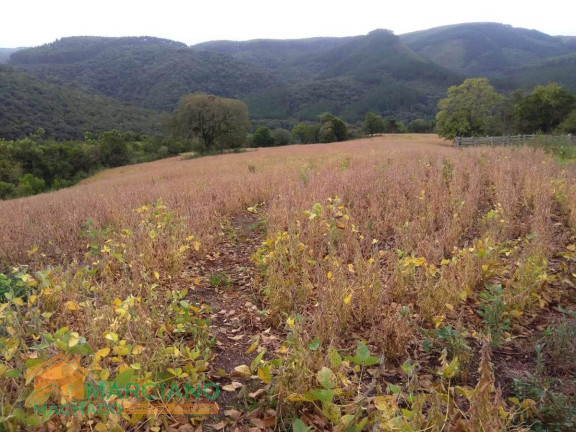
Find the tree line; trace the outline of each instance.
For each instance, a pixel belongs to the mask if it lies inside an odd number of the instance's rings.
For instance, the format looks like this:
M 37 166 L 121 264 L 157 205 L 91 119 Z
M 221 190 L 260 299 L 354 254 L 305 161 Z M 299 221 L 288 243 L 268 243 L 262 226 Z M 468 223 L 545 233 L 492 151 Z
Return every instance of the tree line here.
M 70 186 L 102 169 L 149 161 L 190 151 L 199 155 L 217 153 L 249 147 L 267 147 L 294 144 L 327 143 L 383 133 L 418 132 L 430 132 L 434 123 L 416 119 L 407 126 L 391 117 L 384 118 L 371 112 L 367 114 L 363 123 L 351 125 L 332 114 L 327 112 L 320 115 L 317 120 L 297 123 L 290 130 L 280 127 L 271 130 L 262 124 L 253 131 L 247 105 L 238 100 L 199 93 L 184 96 L 171 114 L 165 116 L 163 123 L 164 133 L 153 138 L 133 132 L 121 132 L 114 130 L 101 133 L 96 137 L 87 132 L 83 140 L 58 141 L 48 136 L 44 128 L 22 139 L 7 140 L 0 138 L 0 200 L 29 196 Z
M 212 153 L 250 146 L 255 147 L 269 147 L 296 144 L 328 143 L 385 133 L 428 133 L 433 131 L 434 122 L 421 119 L 412 120 L 408 126 L 392 117 L 382 118 L 379 114 L 367 113 L 363 122 L 351 125 L 329 112 L 319 115 L 316 121 L 308 121 L 295 124 L 290 130 L 283 127 L 270 128 L 265 125 L 260 125 L 251 133 L 251 124 L 247 105 L 238 100 L 199 93 L 183 96 L 174 112 L 165 120 L 165 128 L 171 140 L 181 140 L 199 153 Z
M 160 137 L 153 139 L 136 133 L 112 131 L 102 133 L 95 139 L 87 132 L 83 141 L 57 141 L 46 138 L 44 130 L 40 129 L 35 133 L 23 139 L 6 141 L 0 138 L 0 199 L 18 198 L 70 186 L 102 169 L 155 160 L 188 150 L 182 142 L 167 140 Z
M 461 85 L 449 87 L 446 97 L 439 102 L 439 111 L 436 117 L 436 126 L 438 135 L 447 139 L 458 137 L 511 135 L 520 134 L 561 134 L 576 133 L 576 95 L 565 89 L 559 83 L 550 83 L 546 85 L 539 85 L 529 91 L 519 90 L 506 95 L 499 94 L 486 78 L 471 78 L 465 80 Z

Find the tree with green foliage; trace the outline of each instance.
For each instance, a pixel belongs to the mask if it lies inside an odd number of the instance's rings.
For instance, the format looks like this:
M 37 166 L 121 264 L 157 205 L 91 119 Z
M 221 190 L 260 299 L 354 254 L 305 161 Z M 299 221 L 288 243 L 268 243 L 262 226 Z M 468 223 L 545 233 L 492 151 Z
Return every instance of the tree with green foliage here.
M 20 196 L 25 196 L 34 195 L 43 192 L 46 188 L 46 184 L 44 179 L 38 178 L 28 173 L 19 179 L 18 190 Z
M 376 134 L 383 133 L 385 129 L 384 121 L 381 116 L 371 112 L 370 112 L 365 115 L 365 118 L 362 127 L 365 132 L 369 135 L 372 136 Z
M 571 111 L 568 115 L 558 127 L 556 130 L 558 133 L 565 134 L 576 134 L 576 110 Z
M 407 129 L 403 122 L 399 121 L 398 121 L 393 117 L 386 117 L 383 121 L 384 128 L 384 132 L 387 133 L 405 133 Z
M 190 141 L 196 138 L 200 140 L 200 152 L 219 151 L 229 148 L 245 146 L 250 128 L 249 112 L 246 104 L 238 100 L 200 93 L 183 96 L 177 107 L 168 119 L 167 125 L 174 137 Z
M 274 139 L 269 128 L 265 126 L 259 126 L 254 133 L 251 138 L 251 143 L 253 147 L 271 147 L 277 144 Z
M 468 78 L 459 86 L 451 86 L 448 90 L 446 98 L 441 100 L 438 105 L 439 111 L 436 117 L 436 127 L 439 136 L 448 139 L 453 139 L 458 136 L 463 137 L 493 135 L 500 134 L 502 129 L 501 120 L 501 109 L 503 98 L 493 87 L 486 78 Z
M 561 84 L 555 83 L 550 83 L 544 86 L 538 86 L 528 95 L 520 99 L 515 106 L 513 116 L 513 122 L 516 130 L 521 133 L 529 134 L 538 132 L 545 133 L 550 133 L 564 121 L 568 116 L 570 112 L 576 108 L 576 96 L 569 91 L 562 88 Z
M 125 165 L 130 162 L 130 155 L 128 147 L 128 141 L 124 135 L 114 130 L 108 132 L 102 133 L 99 137 L 98 141 L 100 145 L 101 159 L 103 165 L 109 167 L 116 167 Z
M 292 134 L 300 143 L 304 144 L 313 143 L 317 143 L 319 139 L 320 125 L 316 123 L 300 123 L 292 128 Z
M 326 143 L 346 140 L 348 136 L 348 132 L 347 127 L 344 121 L 330 113 L 324 113 L 319 116 L 320 120 L 319 142 Z
M 407 127 L 407 131 L 411 133 L 429 133 L 433 132 L 434 128 L 434 121 L 427 121 L 423 119 L 414 119 L 409 122 Z
M 276 145 L 281 146 L 288 145 L 292 143 L 292 137 L 291 132 L 283 128 L 276 128 L 272 130 L 272 135 L 275 140 L 276 144 Z

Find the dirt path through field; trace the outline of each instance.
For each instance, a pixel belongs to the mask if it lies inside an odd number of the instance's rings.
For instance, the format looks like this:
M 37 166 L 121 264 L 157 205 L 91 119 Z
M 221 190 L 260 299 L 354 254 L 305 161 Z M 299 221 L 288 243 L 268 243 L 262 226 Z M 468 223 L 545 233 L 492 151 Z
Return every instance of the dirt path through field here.
M 265 238 L 265 226 L 258 215 L 249 214 L 224 220 L 222 227 L 222 241 L 216 252 L 207 255 L 188 268 L 189 275 L 197 275 L 190 296 L 194 301 L 211 306 L 210 332 L 217 339 L 213 351 L 215 355 L 209 368 L 208 379 L 218 384 L 222 390 L 217 401 L 221 414 L 205 423 L 214 423 L 213 428 L 217 430 L 224 425 L 229 428 L 239 423 L 261 424 L 262 418 L 270 417 L 271 413 L 256 407 L 255 402 L 266 393 L 267 385 L 253 376 L 257 373 L 251 365 L 261 350 L 273 351 L 279 348 L 281 339 L 278 333 L 267 325 L 265 314 L 261 309 L 255 285 L 255 276 L 256 270 L 250 258 Z M 246 409 L 248 404 L 253 406 L 250 410 Z M 249 374 L 246 366 L 251 369 Z

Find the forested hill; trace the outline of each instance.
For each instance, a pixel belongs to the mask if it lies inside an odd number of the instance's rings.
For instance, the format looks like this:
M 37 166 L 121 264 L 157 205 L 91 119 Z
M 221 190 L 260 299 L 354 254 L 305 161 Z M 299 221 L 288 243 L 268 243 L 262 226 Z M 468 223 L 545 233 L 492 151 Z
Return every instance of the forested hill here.
M 149 37 L 113 38 L 83 37 L 66 38 L 35 48 L 18 51 L 11 56 L 11 64 L 44 80 L 59 83 L 70 83 L 130 103 L 158 110 L 172 110 L 181 96 L 188 93 L 203 92 L 246 100 L 254 118 L 311 119 L 326 110 L 345 117 L 349 121 L 360 119 L 368 109 L 387 115 L 398 115 L 409 118 L 433 116 L 437 100 L 449 85 L 459 82 L 460 77 L 415 54 L 389 31 L 376 31 L 364 36 L 345 38 L 321 38 L 291 41 L 213 42 L 189 48 L 180 43 Z
M 323 50 L 319 50 L 313 55 L 299 58 L 298 62 L 306 78 L 273 90 L 250 96 L 247 100 L 252 112 L 259 118 L 287 118 L 310 119 L 325 111 L 337 114 L 349 121 L 361 120 L 366 112 L 372 111 L 387 116 L 395 116 L 403 119 L 428 118 L 434 115 L 437 101 L 443 94 L 448 86 L 460 82 L 462 77 L 427 60 L 416 54 L 403 44 L 397 36 L 386 30 L 376 30 L 365 36 L 347 39 L 345 43 Z
M 576 91 L 576 52 L 562 56 L 550 58 L 532 64 L 507 71 L 493 81 L 503 88 L 531 88 L 542 83 L 553 82 L 561 83 L 564 87 L 572 91 Z
M 9 59 L 11 54 L 19 50 L 21 48 L 0 48 L 0 63 L 4 63 L 8 62 Z
M 470 23 L 446 26 L 400 35 L 401 39 L 414 51 L 432 61 L 451 70 L 471 76 L 493 76 L 503 73 L 510 72 L 520 67 L 527 66 L 533 63 L 571 53 L 576 51 L 576 44 L 573 37 L 555 37 L 535 30 L 531 30 L 495 23 Z
M 22 49 L 12 53 L 9 63 L 20 71 L 36 77 L 35 85 L 59 94 L 57 98 L 39 98 L 31 94 L 24 102 L 8 101 L 2 119 L 11 134 L 29 128 L 26 123 L 37 125 L 37 119 L 49 119 L 47 104 L 78 107 L 78 114 L 94 108 L 93 102 L 82 110 L 78 101 L 105 101 L 107 108 L 99 111 L 108 113 L 114 105 L 117 115 L 67 123 L 61 119 L 52 127 L 56 134 L 76 134 L 86 123 L 117 124 L 116 129 L 131 124 L 137 116 L 151 117 L 150 113 L 121 105 L 107 98 L 157 111 L 171 111 L 184 94 L 202 92 L 243 100 L 248 104 L 252 118 L 260 121 L 277 120 L 296 122 L 315 118 L 326 110 L 350 122 L 358 121 L 369 111 L 407 121 L 417 118 L 433 119 L 437 109 L 437 103 L 450 85 L 459 84 L 466 77 L 487 76 L 502 90 L 526 88 L 556 80 L 570 89 L 576 89 L 576 38 L 550 36 L 540 32 L 493 23 L 474 23 L 441 27 L 397 36 L 386 30 L 377 30 L 363 36 L 292 40 L 214 41 L 188 47 L 184 43 L 150 37 L 68 37 L 36 48 Z M 19 126 L 6 121 L 8 117 L 24 124 Z M 22 99 L 23 90 L 12 90 Z M 147 122 L 140 129 L 149 129 Z
M 136 104 L 155 110 L 172 110 L 181 96 L 192 92 L 205 92 L 222 96 L 238 98 L 255 91 L 272 87 L 276 83 L 269 73 L 258 68 L 217 53 L 195 51 L 180 43 L 162 39 L 147 37 L 104 38 L 98 37 L 69 37 L 35 48 L 16 52 L 11 57 L 11 63 L 30 73 L 47 80 L 62 83 L 73 83 L 128 103 Z
M 159 115 L 155 112 L 139 107 L 126 106 L 115 100 L 99 94 L 91 94 L 67 87 L 46 82 L 7 65 L 0 65 L 0 138 L 11 139 L 20 138 L 35 132 L 39 128 L 45 129 L 47 136 L 62 139 L 82 139 L 85 132 L 90 131 L 96 133 L 113 129 L 150 134 L 159 131 Z

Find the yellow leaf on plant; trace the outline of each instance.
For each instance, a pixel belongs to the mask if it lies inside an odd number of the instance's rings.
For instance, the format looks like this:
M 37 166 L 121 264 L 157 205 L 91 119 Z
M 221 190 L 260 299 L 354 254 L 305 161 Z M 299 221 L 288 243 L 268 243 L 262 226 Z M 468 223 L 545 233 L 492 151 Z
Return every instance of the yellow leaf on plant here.
M 445 317 L 444 315 L 440 316 L 436 316 L 433 318 L 434 324 L 435 322 L 435 327 L 438 328 L 440 326 L 443 321 Z
M 17 298 L 12 299 L 12 302 L 17 305 L 19 306 L 23 306 L 24 304 L 23 300 L 19 297 L 15 297 Z
M 290 402 L 301 402 L 306 401 L 306 397 L 304 395 L 295 393 L 292 393 L 286 397 L 285 401 Z
M 80 337 L 78 333 L 74 332 L 72 333 L 71 334 L 68 342 L 68 346 L 70 347 L 73 347 L 79 343 Z
M 571 244 L 567 246 L 566 249 L 570 251 L 576 251 L 576 246 L 575 244 Z
M 117 334 L 113 332 L 108 332 L 107 334 L 106 332 L 105 338 L 112 341 L 117 342 L 118 340 L 118 334 Z
M 106 347 L 106 348 L 101 349 L 96 352 L 95 356 L 100 357 L 106 357 L 110 352 L 110 348 Z
M 257 374 L 260 379 L 261 380 L 268 385 L 271 381 L 271 376 L 270 367 L 271 366 L 267 365 L 266 366 L 260 367 L 258 370 Z
M 295 322 L 294 318 L 290 317 L 287 320 L 287 324 L 289 327 L 293 327 Z
M 154 275 L 157 280 L 161 279 L 160 278 L 160 276 L 158 272 L 156 271 L 154 271 Z
M 327 273 L 327 277 L 330 281 L 333 277 L 333 275 L 331 271 L 328 271 Z
M 67 301 L 64 305 L 68 310 L 73 311 L 78 310 L 78 307 L 76 303 L 75 302 L 70 300 L 71 301 Z
M 447 303 L 445 304 L 446 308 L 447 308 L 451 311 L 455 310 L 454 309 L 454 306 L 451 304 Z
M 21 278 L 21 280 L 27 284 L 29 286 L 34 286 L 38 283 L 28 274 L 24 274 Z
M 133 355 L 137 355 L 144 351 L 145 349 L 145 347 L 140 345 L 137 345 L 133 348 L 132 353 Z
M 105 432 L 109 430 L 109 427 L 103 423 L 99 422 L 94 428 L 97 432 Z
M 200 245 L 201 244 L 197 241 L 195 242 L 194 242 L 193 246 L 195 250 L 195 251 L 199 251 Z
M 375 406 L 382 414 L 386 419 L 392 418 L 398 410 L 398 406 L 394 397 L 390 395 L 384 396 L 378 396 L 374 397 L 373 401 Z
M 343 301 L 345 305 L 349 304 L 351 301 L 353 293 L 351 291 L 348 296 L 344 298 L 344 300 Z

